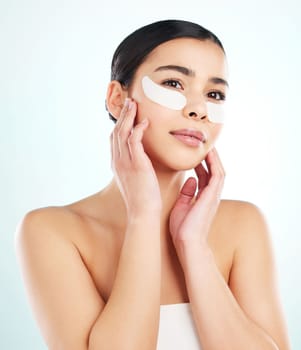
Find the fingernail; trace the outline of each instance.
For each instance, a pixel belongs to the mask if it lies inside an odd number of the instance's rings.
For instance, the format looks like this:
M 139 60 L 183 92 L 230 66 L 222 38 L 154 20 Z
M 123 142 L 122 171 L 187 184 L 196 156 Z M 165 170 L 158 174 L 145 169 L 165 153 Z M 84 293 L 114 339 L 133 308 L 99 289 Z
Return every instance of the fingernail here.
M 129 100 L 129 102 L 128 109 L 131 110 L 134 104 L 133 101 Z
M 128 108 L 129 107 L 130 99 L 128 98 L 126 98 L 124 104 L 124 108 Z

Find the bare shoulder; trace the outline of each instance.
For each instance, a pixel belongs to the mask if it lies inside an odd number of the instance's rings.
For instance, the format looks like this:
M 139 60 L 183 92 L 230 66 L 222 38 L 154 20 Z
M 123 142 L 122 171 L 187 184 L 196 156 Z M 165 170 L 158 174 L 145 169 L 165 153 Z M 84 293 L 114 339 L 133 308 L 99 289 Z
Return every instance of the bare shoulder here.
M 21 222 L 22 223 L 29 223 L 33 222 L 37 223 L 40 221 L 51 223 L 55 225 L 56 223 L 58 224 L 62 223 L 66 220 L 74 220 L 79 218 L 79 217 L 75 212 L 71 210 L 66 206 L 48 206 L 50 207 L 45 207 L 34 209 L 26 213 L 23 218 Z
M 268 229 L 266 219 L 262 211 L 259 207 L 252 203 L 244 201 L 232 200 L 222 200 L 216 217 L 217 224 L 222 225 L 227 228 L 227 231 L 235 235 L 236 239 L 243 239 L 250 234 L 254 235 L 252 236 L 267 234 Z
M 228 286 L 242 309 L 249 317 L 252 321 L 267 332 L 280 349 L 289 349 L 289 342 L 278 290 L 277 273 L 276 263 L 273 249 L 272 238 L 267 222 L 263 213 L 257 206 L 251 203 L 239 201 L 222 201 L 217 216 L 217 221 L 226 223 L 227 230 L 232 237 L 234 242 L 233 258 Z
M 220 269 L 224 271 L 224 275 L 230 277 L 230 273 L 234 266 L 239 261 L 239 257 L 245 256 L 245 251 L 249 252 L 253 249 L 265 242 L 265 245 L 269 245 L 270 240 L 268 227 L 264 216 L 261 210 L 255 205 L 249 202 L 234 200 L 222 200 L 217 213 L 213 222 L 211 231 L 208 238 L 209 244 L 214 253 Z
M 60 236 L 63 239 L 68 239 L 72 241 L 74 235 L 74 231 L 79 229 L 83 225 L 82 219 L 78 214 L 64 206 L 54 206 L 50 207 L 45 207 L 32 210 L 25 214 L 19 223 L 16 232 L 16 240 L 28 240 L 41 238 L 41 236 L 52 235 Z M 70 229 L 73 226 L 73 236 Z
M 209 238 L 212 242 L 221 243 L 224 247 L 227 246 L 232 250 L 236 249 L 238 244 L 249 236 L 262 235 L 268 231 L 265 218 L 261 210 L 255 205 L 249 202 L 234 200 L 222 200 L 212 225 L 212 229 Z
M 87 239 L 95 226 L 96 220 L 98 232 L 105 224 L 102 219 L 106 216 L 101 214 L 104 206 L 97 208 L 97 221 L 94 217 L 91 209 L 98 206 L 94 203 L 98 193 L 81 199 L 75 202 L 62 206 L 49 206 L 35 209 L 26 213 L 18 225 L 16 235 L 16 239 L 22 238 L 23 236 L 28 238 L 36 235 L 40 236 L 48 234 L 58 236 L 62 239 L 69 240 L 75 244 L 79 243 L 79 247 L 83 243 L 82 239 Z
M 48 254 L 49 258 L 61 252 L 60 261 L 67 261 L 67 254 L 64 253 L 64 249 L 73 250 L 84 262 L 88 269 L 95 254 L 95 242 L 97 241 L 98 247 L 102 245 L 103 240 L 102 229 L 103 225 L 99 221 L 96 226 L 93 221 L 85 212 L 75 209 L 78 207 L 71 205 L 64 206 L 52 206 L 34 209 L 25 214 L 18 224 L 15 234 L 15 245 L 17 256 L 23 258 L 24 254 L 31 256 L 38 251 L 43 251 Z
M 237 200 L 221 200 L 221 201 L 219 209 L 219 214 L 224 215 L 230 216 L 231 219 L 239 220 L 240 219 L 246 219 L 247 217 L 255 219 L 263 216 L 262 212 L 258 206 L 250 202 Z
M 89 235 L 81 216 L 66 207 L 48 207 L 32 210 L 25 215 L 18 226 L 16 234 L 16 250 L 28 296 L 37 321 L 40 326 L 49 348 L 83 349 L 87 345 L 90 328 L 105 305 L 101 295 L 97 289 L 86 263 L 84 255 L 88 245 L 85 237 Z

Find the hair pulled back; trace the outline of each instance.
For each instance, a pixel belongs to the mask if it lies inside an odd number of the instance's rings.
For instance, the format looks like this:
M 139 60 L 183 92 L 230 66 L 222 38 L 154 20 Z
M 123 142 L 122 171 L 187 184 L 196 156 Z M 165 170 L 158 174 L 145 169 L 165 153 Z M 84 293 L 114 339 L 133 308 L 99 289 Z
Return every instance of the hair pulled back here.
M 222 44 L 215 34 L 198 24 L 182 20 L 165 20 L 152 23 L 138 29 L 126 37 L 118 46 L 113 56 L 111 66 L 111 80 L 118 80 L 124 88 L 128 88 L 133 80 L 136 71 L 149 55 L 151 51 L 161 44 L 170 40 L 178 38 L 193 38 L 204 41 L 205 40 L 209 40 L 216 44 L 225 52 Z M 111 119 L 116 123 L 116 119 L 109 113 Z

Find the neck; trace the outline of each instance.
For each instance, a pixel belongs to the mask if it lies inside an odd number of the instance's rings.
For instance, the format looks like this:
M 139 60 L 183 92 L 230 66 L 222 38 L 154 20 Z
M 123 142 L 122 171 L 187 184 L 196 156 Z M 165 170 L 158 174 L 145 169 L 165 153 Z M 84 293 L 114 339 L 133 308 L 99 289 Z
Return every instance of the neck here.
M 170 213 L 174 205 L 179 193 L 184 181 L 185 173 L 184 171 L 176 172 L 156 171 L 157 176 L 160 188 L 162 202 L 162 206 L 161 223 L 164 224 L 168 222 Z
M 156 170 L 156 173 L 158 180 L 160 188 L 162 203 L 161 226 L 163 230 L 168 228 L 169 216 L 172 209 L 177 198 L 184 181 L 185 173 L 184 171 L 171 172 Z M 116 225 L 120 227 L 125 227 L 127 220 L 127 216 L 125 204 L 116 182 L 115 178 L 113 178 L 110 184 L 105 188 L 105 192 L 104 194 L 113 205 L 115 209 L 114 212 L 118 212 L 118 218 L 112 220 L 117 220 Z

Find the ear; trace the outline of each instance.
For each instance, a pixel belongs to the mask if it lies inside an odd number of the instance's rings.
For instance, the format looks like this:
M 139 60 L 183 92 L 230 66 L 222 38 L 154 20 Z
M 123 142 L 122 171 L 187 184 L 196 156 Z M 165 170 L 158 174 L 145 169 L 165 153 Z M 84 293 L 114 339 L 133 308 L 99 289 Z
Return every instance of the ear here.
M 112 116 L 116 119 L 118 119 L 120 115 L 120 113 L 123 107 L 125 99 L 128 95 L 128 91 L 123 87 L 119 81 L 114 80 L 109 83 L 107 91 L 106 100 L 106 105 L 107 109 Z

